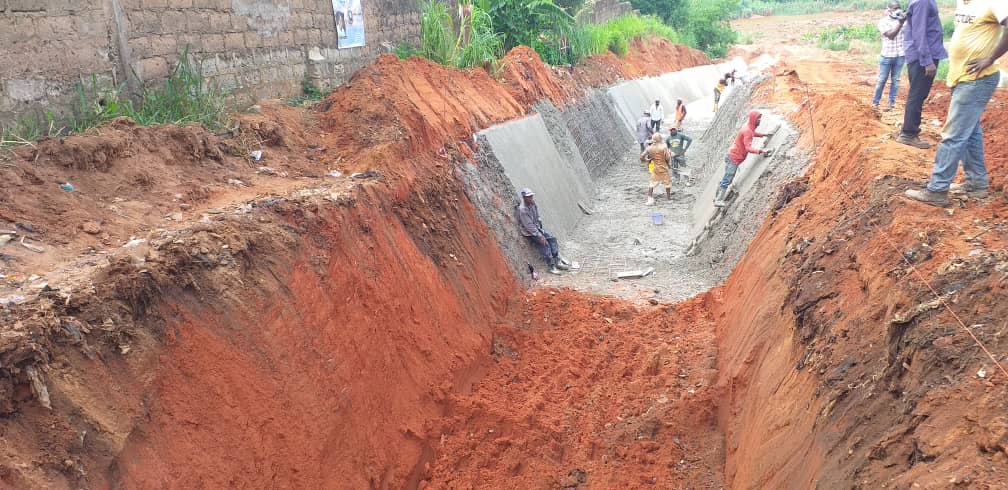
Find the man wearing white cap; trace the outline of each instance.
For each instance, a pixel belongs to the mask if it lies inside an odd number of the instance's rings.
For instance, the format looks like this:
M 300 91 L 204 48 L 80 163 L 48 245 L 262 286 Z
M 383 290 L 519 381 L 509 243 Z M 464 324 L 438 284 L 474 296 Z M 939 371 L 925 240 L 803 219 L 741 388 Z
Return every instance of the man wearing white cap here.
M 537 206 L 534 199 L 534 192 L 528 188 L 521 189 L 522 203 L 518 209 L 518 215 L 520 231 L 538 250 L 549 267 L 550 273 L 560 274 L 562 270 L 569 270 L 571 264 L 564 259 L 560 257 L 557 239 L 552 235 L 544 230 Z

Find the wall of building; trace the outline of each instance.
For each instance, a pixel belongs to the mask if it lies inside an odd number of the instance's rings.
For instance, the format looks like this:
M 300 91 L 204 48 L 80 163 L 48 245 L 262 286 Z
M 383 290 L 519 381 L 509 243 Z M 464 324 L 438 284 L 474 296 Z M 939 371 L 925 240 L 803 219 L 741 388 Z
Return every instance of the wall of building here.
M 362 0 L 365 23 L 365 46 L 340 49 L 330 0 L 0 0 L 0 42 L 5 47 L 0 53 L 0 125 L 9 125 L 25 117 L 44 117 L 47 112 L 61 119 L 73 111 L 79 81 L 90 90 L 93 81 L 101 91 L 121 86 L 132 93 L 163 81 L 187 49 L 211 81 L 231 93 L 237 105 L 257 99 L 298 96 L 306 80 L 323 90 L 346 82 L 353 72 L 402 42 L 416 42 L 419 37 L 419 8 L 416 0 Z
M 587 3 L 577 17 L 578 21 L 584 23 L 602 23 L 621 16 L 630 14 L 635 12 L 632 6 L 628 1 L 616 0 L 595 0 Z

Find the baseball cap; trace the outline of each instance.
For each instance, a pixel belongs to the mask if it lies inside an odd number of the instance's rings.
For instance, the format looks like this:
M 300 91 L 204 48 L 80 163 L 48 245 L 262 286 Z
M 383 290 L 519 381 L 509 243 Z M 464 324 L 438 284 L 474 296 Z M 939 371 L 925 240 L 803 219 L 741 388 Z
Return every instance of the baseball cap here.
M 521 196 L 525 197 L 529 197 L 534 196 L 534 192 L 529 188 L 523 188 L 520 192 Z

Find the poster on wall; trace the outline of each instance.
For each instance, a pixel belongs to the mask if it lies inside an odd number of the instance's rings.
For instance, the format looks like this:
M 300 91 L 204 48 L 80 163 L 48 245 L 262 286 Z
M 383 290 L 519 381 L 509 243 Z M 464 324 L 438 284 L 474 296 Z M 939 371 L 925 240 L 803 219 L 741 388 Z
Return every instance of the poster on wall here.
M 344 48 L 360 47 L 365 45 L 364 18 L 361 0 L 332 0 L 336 28 L 338 36 L 338 48 Z

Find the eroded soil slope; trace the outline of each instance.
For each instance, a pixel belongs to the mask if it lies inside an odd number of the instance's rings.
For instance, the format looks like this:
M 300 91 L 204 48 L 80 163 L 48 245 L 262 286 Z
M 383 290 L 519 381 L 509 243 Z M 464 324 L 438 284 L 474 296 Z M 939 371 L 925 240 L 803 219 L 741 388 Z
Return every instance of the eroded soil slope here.
M 895 144 L 888 116 L 878 117 L 862 99 L 813 85 L 807 93 L 799 62 L 797 73 L 783 69 L 775 90 L 762 92 L 768 103 L 788 111 L 804 131 L 803 143 L 810 146 L 816 134 L 816 160 L 805 181 L 794 183 L 787 205 L 765 224 L 724 288 L 711 293 L 719 305 L 719 386 L 726 390 L 719 417 L 726 432 L 726 479 L 733 488 L 804 486 L 876 488 L 942 488 L 963 483 L 976 488 L 1002 488 L 1008 485 L 1008 380 L 967 333 L 966 327 L 1004 364 L 1008 350 L 1006 289 L 1008 225 L 1008 200 L 1004 192 L 1008 163 L 1004 145 L 988 144 L 987 155 L 995 192 L 985 200 L 958 199 L 948 211 L 908 201 L 901 195 L 907 187 L 924 185 L 931 169 L 933 153 Z M 1000 142 L 1008 116 L 1003 93 L 990 105 L 983 122 L 989 143 Z M 948 90 L 938 87 L 925 110 L 926 118 L 944 118 Z M 965 323 L 965 329 L 945 306 Z
M 302 487 L 404 488 L 419 485 L 438 450 L 425 422 L 438 419 L 485 369 L 493 331 L 520 320 L 522 295 L 494 242 L 454 177 L 452 166 L 472 153 L 465 143 L 475 130 L 522 115 L 543 96 L 560 105 L 573 101 L 582 89 L 624 76 L 673 70 L 707 62 L 698 52 L 660 42 L 638 46 L 655 64 L 642 68 L 636 58 L 592 60 L 592 66 L 555 70 L 545 67 L 530 50 L 515 50 L 502 82 L 477 69 L 463 74 L 419 59 L 403 61 L 387 56 L 362 71 L 311 115 L 270 103 L 258 114 L 243 115 L 238 133 L 214 136 L 199 128 L 138 128 L 119 120 L 93 134 L 43 142 L 4 156 L 0 194 L 6 210 L 1 219 L 44 252 L 10 244 L 3 248 L 6 285 L 27 300 L 4 308 L 0 346 L 0 482 L 20 488 L 297 486 Z M 261 147 L 266 156 L 262 163 L 248 160 L 246 150 Z M 74 193 L 59 191 L 58 182 L 73 182 Z M 343 177 L 326 177 L 331 169 L 343 171 Z M 358 179 L 345 176 L 354 171 L 369 172 Z

